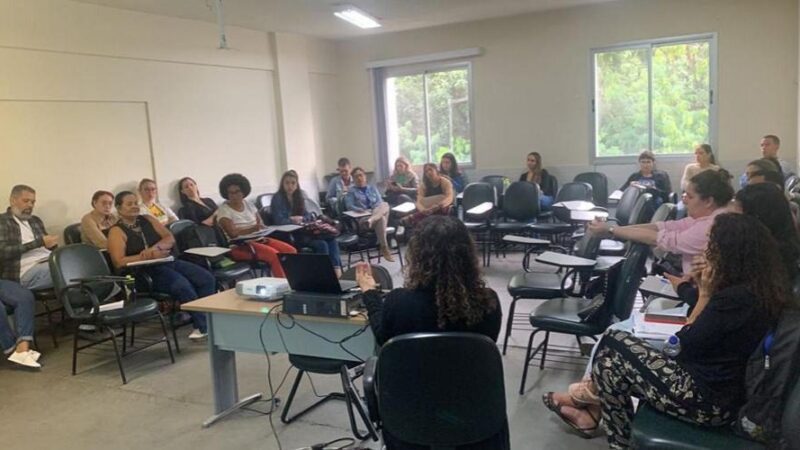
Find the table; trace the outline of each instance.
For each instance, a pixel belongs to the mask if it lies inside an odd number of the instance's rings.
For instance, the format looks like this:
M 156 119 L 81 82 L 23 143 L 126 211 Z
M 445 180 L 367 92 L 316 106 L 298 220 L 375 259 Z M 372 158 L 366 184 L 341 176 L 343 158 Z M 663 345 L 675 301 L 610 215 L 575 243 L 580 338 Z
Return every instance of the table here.
M 240 400 L 238 391 L 235 352 L 264 353 L 259 336 L 260 329 L 266 351 L 331 358 L 352 361 L 364 360 L 375 354 L 375 340 L 365 315 L 347 319 L 327 317 L 289 315 L 280 312 L 281 302 L 263 302 L 246 299 L 237 295 L 233 288 L 207 297 L 183 304 L 181 310 L 208 313 L 208 340 L 215 413 L 203 423 L 204 429 L 235 411 L 260 399 L 263 394 L 257 393 Z M 366 331 L 342 344 L 352 355 L 336 344 L 327 342 L 298 326 L 286 330 L 277 323 L 278 316 L 283 324 L 289 325 L 293 321 L 333 341 L 338 341 L 366 327 Z

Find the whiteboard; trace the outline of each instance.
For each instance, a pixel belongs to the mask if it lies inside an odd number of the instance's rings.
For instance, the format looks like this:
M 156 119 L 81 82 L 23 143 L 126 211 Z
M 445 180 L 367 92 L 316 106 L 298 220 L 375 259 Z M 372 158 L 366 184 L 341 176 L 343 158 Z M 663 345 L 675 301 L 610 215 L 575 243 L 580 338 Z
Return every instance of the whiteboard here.
M 148 121 L 147 106 L 144 102 L 39 101 L 0 100 L 0 198 L 4 209 L 8 206 L 7 199 L 13 185 L 26 184 L 38 191 L 34 214 L 42 218 L 49 233 L 62 236 L 63 228 L 72 223 L 79 222 L 82 216 L 91 209 L 91 196 L 97 189 L 108 190 L 114 193 L 133 188 L 142 177 L 153 177 L 153 171 Z

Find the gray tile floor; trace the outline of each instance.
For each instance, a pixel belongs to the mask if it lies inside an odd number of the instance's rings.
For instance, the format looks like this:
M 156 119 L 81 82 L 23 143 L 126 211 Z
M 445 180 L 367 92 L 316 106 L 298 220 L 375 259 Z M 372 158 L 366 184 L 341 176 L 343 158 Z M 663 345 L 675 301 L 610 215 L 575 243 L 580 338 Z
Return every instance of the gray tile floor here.
M 199 426 L 210 414 L 212 401 L 206 346 L 185 340 L 189 330 L 180 329 L 183 353 L 177 356 L 175 365 L 170 365 L 163 346 L 153 347 L 126 359 L 129 384 L 122 386 L 112 354 L 99 349 L 96 354 L 82 353 L 79 358 L 79 375 L 70 377 L 71 339 L 64 337 L 55 351 L 46 335 L 42 341 L 42 371 L 34 372 L 16 369 L 4 360 L 0 363 L 0 418 L 4 431 L 0 444 L 1 449 L 143 449 L 148 448 L 189 449 L 278 449 L 266 416 L 253 412 L 240 412 L 205 430 Z M 512 346 L 504 358 L 506 390 L 512 449 L 560 449 L 607 448 L 602 437 L 587 441 L 566 431 L 566 427 L 541 404 L 542 392 L 561 389 L 581 376 L 580 371 L 531 367 L 525 395 L 517 394 L 528 331 L 520 330 L 512 334 Z M 296 449 L 350 435 L 343 402 L 330 402 L 290 425 L 282 425 L 277 414 L 273 420 L 283 449 Z M 251 354 L 237 354 L 239 389 L 242 396 L 267 390 L 265 356 Z M 507 311 L 510 300 L 506 288 L 509 277 L 520 269 L 521 254 L 510 254 L 504 259 L 493 259 L 491 267 L 485 270 L 489 285 L 497 291 Z M 337 389 L 338 378 L 333 376 L 313 376 L 317 392 L 324 393 Z M 288 368 L 286 355 L 271 357 L 273 382 L 277 384 Z M 311 403 L 315 397 L 308 382 L 303 381 L 296 401 L 298 406 Z M 294 375 L 292 371 L 277 396 L 287 397 Z M 387 264 L 399 285 L 402 279 L 399 264 Z M 519 309 L 532 309 L 538 301 L 521 301 Z M 363 447 L 378 449 L 378 443 L 364 442 Z M 571 339 L 561 339 L 565 346 L 575 342 Z M 264 410 L 268 405 L 261 403 L 253 406 Z

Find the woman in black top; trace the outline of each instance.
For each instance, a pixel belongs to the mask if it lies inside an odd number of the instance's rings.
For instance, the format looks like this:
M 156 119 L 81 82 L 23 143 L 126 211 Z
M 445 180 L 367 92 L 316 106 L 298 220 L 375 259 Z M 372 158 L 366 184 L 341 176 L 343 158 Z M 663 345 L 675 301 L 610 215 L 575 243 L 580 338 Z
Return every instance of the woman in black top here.
M 671 192 L 671 182 L 667 173 L 659 170 L 655 170 L 655 156 L 650 150 L 644 150 L 640 154 L 638 159 L 640 170 L 631 174 L 627 180 L 620 189 L 622 191 L 633 185 L 646 189 L 654 195 L 657 206 L 669 200 L 669 195 Z
M 182 206 L 180 213 L 182 219 L 190 220 L 198 224 L 209 226 L 214 226 L 215 214 L 218 205 L 210 198 L 201 198 L 196 182 L 191 177 L 183 177 L 178 184 L 178 191 Z
M 129 263 L 162 258 L 169 256 L 175 244 L 175 240 L 171 233 L 154 217 L 147 215 L 141 215 L 136 195 L 128 190 L 116 194 L 115 205 L 120 221 L 109 230 L 108 243 L 108 251 L 113 264 L 118 271 L 126 268 Z M 212 274 L 200 266 L 180 260 L 143 266 L 139 269 L 149 275 L 153 283 L 152 287 L 155 292 L 163 293 L 182 303 L 211 295 L 216 292 L 216 283 Z M 206 337 L 207 331 L 205 314 L 191 312 L 194 329 L 188 338 L 195 340 Z
M 700 276 L 698 301 L 685 326 L 676 334 L 680 341 L 680 352 L 674 359 L 654 348 L 650 344 L 623 331 L 608 330 L 599 344 L 593 364 L 592 378 L 599 392 L 600 406 L 590 405 L 581 410 L 571 412 L 575 426 L 579 428 L 598 417 L 600 411 L 606 424 L 608 441 L 611 448 L 629 448 L 633 413 L 632 396 L 645 400 L 656 409 L 688 422 L 706 426 L 720 426 L 730 423 L 745 400 L 745 372 L 748 359 L 778 317 L 789 298 L 787 276 L 778 251 L 778 244 L 764 225 L 756 217 L 728 213 L 717 216 L 711 229 L 706 254 L 707 263 Z
M 542 156 L 537 152 L 532 152 L 527 155 L 527 171 L 520 175 L 519 181 L 525 181 L 539 185 L 540 193 L 539 203 L 542 210 L 549 210 L 553 203 L 557 194 L 558 187 L 558 183 L 555 177 L 549 174 L 547 170 L 542 168 Z

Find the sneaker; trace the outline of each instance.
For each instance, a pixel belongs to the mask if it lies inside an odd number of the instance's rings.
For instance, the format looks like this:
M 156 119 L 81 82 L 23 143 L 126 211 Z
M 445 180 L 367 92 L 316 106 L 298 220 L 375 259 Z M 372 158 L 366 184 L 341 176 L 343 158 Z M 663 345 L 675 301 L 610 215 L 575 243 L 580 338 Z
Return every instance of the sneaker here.
M 34 360 L 38 362 L 42 354 L 34 350 L 29 350 L 28 352 Z
M 82 331 L 87 331 L 92 332 L 96 331 L 96 326 L 91 324 L 82 324 L 78 326 L 78 329 Z
M 194 340 L 198 340 L 203 339 L 207 337 L 207 332 L 202 332 L 198 329 L 193 329 L 192 333 L 188 336 L 189 339 Z
M 14 352 L 8 357 L 8 361 L 23 366 L 31 368 L 41 368 L 41 365 L 33 359 L 29 352 Z

